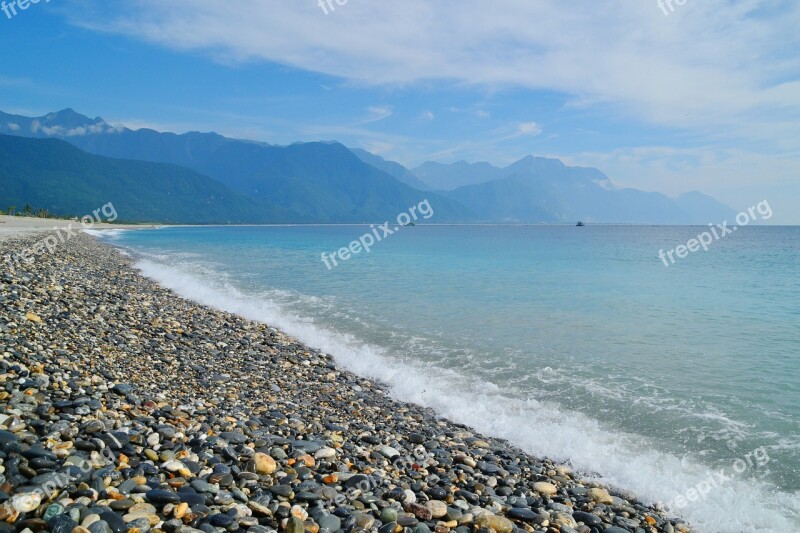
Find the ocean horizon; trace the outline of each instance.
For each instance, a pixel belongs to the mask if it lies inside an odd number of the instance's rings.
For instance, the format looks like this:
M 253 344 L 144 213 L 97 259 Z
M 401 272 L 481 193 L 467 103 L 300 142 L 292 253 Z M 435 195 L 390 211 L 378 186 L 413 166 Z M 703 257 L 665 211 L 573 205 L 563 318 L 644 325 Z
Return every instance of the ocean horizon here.
M 328 269 L 322 259 L 373 232 L 369 225 L 166 227 L 159 230 L 114 230 L 95 233 L 133 257 L 142 273 L 184 297 L 269 324 L 328 354 L 355 373 L 387 383 L 394 398 L 430 407 L 440 415 L 508 441 L 531 454 L 564 462 L 591 478 L 637 493 L 647 503 L 660 503 L 704 531 L 788 531 L 800 528 L 800 386 L 795 348 L 800 337 L 799 227 L 750 226 L 666 266 L 658 254 L 691 241 L 703 226 L 560 225 L 420 225 L 399 230 Z

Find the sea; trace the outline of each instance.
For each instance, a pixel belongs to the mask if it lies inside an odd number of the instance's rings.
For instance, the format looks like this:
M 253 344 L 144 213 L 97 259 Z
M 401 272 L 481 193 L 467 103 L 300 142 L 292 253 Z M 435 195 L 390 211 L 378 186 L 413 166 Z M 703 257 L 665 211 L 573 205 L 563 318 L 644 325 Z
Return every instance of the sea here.
M 800 227 L 746 226 L 672 262 L 658 257 L 710 229 L 704 226 L 522 225 L 418 225 L 399 228 L 359 253 L 335 253 L 379 229 L 371 225 L 178 227 L 93 232 L 133 258 L 140 272 L 183 297 L 274 326 L 317 349 L 333 355 L 341 366 L 386 384 L 396 399 L 428 406 L 442 416 L 506 440 L 532 454 L 566 463 L 585 477 L 637 493 L 647 503 L 660 503 L 705 533 L 800 532 Z

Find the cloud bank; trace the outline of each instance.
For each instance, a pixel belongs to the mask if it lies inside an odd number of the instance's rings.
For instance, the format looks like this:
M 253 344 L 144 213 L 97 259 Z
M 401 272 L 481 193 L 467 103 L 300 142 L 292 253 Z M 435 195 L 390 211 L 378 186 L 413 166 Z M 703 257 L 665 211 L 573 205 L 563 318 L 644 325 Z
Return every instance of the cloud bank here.
M 236 63 L 264 60 L 340 77 L 355 83 L 374 85 L 410 84 L 424 80 L 443 80 L 492 88 L 515 87 L 556 91 L 569 95 L 574 106 L 611 105 L 642 120 L 669 127 L 715 130 L 721 134 L 760 135 L 767 124 L 779 139 L 798 130 L 800 101 L 799 58 L 795 52 L 800 44 L 800 3 L 775 0 L 706 0 L 687 3 L 665 17 L 656 1 L 622 0 L 563 2 L 555 0 L 497 0 L 490 6 L 477 0 L 406 0 L 388 3 L 351 1 L 326 16 L 312 0 L 228 3 L 215 0 L 136 0 L 113 6 L 93 0 L 82 0 L 80 9 L 68 10 L 74 23 L 98 30 L 124 34 L 176 50 L 199 51 L 221 62 Z

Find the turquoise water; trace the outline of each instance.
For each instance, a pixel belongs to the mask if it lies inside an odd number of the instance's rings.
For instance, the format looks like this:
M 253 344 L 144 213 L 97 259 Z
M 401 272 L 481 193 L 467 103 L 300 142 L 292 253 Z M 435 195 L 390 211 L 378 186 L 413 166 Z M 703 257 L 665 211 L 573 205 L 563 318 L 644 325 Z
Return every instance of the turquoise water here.
M 136 257 L 142 272 L 184 296 L 270 323 L 331 354 L 355 372 L 386 381 L 396 397 L 434 407 L 441 414 L 506 439 L 535 454 L 570 462 L 574 468 L 639 494 L 650 502 L 661 502 L 706 531 L 800 531 L 800 228 L 746 227 L 667 268 L 657 256 L 660 249 L 670 250 L 703 232 L 704 227 L 568 226 L 420 226 L 405 228 L 329 271 L 320 259 L 370 231 L 368 226 L 167 228 L 156 231 L 117 231 L 103 235 Z

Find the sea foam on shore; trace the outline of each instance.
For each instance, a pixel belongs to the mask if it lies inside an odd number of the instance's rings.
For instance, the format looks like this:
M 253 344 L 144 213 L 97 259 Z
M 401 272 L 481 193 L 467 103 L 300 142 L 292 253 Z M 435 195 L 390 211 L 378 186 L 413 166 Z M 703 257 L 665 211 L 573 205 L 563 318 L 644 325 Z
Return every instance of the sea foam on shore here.
M 139 259 L 135 265 L 146 276 L 182 296 L 211 307 L 275 326 L 319 350 L 335 355 L 336 361 L 354 373 L 385 383 L 393 397 L 435 409 L 436 413 L 492 436 L 503 438 L 527 451 L 548 450 L 540 455 L 568 461 L 592 480 L 633 490 L 647 502 L 669 502 L 704 531 L 719 533 L 790 531 L 799 505 L 792 495 L 780 492 L 762 482 L 745 480 L 731 474 L 719 482 L 719 473 L 698 462 L 665 453 L 639 435 L 608 431 L 591 418 L 576 412 L 566 412 L 557 405 L 531 400 L 519 402 L 490 382 L 473 379 L 466 373 L 398 359 L 387 354 L 381 346 L 368 344 L 316 324 L 305 317 L 296 315 L 268 297 L 244 294 L 225 281 L 198 277 L 194 272 L 148 259 Z M 773 503 L 768 509 L 762 505 L 767 497 Z M 603 465 L 602 474 L 596 472 L 597 465 Z
M 375 530 L 385 533 L 438 531 L 541 531 L 621 533 L 627 531 L 669 532 L 688 529 L 628 495 L 585 481 L 565 467 L 530 456 L 501 441 L 485 437 L 464 426 L 441 419 L 428 409 L 390 399 L 381 385 L 338 368 L 330 356 L 303 345 L 267 325 L 190 302 L 138 275 L 128 258 L 82 235 L 17 272 L 0 275 L 0 362 L 4 386 L 0 414 L 4 485 L 0 489 L 11 497 L 2 504 L 2 518 L 19 529 L 101 533 L 156 529 L 166 531 L 301 531 Z M 0 251 L 26 244 L 30 237 L 2 242 Z

